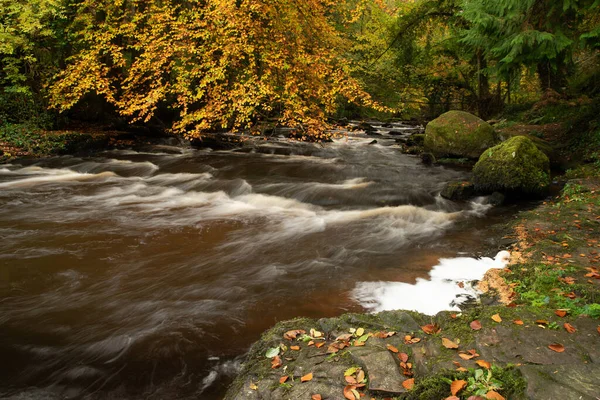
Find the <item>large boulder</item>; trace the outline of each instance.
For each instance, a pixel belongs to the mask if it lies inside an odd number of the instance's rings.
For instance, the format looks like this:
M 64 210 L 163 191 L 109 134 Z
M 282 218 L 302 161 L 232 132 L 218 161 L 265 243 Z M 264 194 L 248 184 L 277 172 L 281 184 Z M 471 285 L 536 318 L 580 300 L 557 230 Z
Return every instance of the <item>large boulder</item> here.
M 473 170 L 473 181 L 475 185 L 475 189 L 479 191 L 490 192 L 498 191 L 506 193 L 521 193 L 531 195 L 544 195 L 550 184 L 550 165 L 548 157 L 536 147 L 532 141 L 524 136 L 516 136 L 498 145 L 486 150 L 481 156 Z
M 450 156 L 471 158 L 476 159 L 487 149 L 497 144 L 499 140 L 492 126 L 486 122 L 475 116 L 466 112 L 458 111 L 449 111 L 429 123 L 426 128 L 426 132 L 424 144 L 427 151 L 431 152 L 437 157 L 445 157 Z

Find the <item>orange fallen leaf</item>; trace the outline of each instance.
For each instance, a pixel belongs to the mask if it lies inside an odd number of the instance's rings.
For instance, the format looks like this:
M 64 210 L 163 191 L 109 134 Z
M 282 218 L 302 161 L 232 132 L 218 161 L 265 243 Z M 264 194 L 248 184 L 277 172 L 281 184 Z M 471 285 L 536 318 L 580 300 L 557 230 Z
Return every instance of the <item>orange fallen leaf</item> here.
M 457 314 L 453 313 L 449 316 L 453 319 L 456 319 L 457 318 Z
M 279 379 L 279 383 L 282 384 L 286 382 L 289 378 L 289 376 L 285 375 L 287 376 L 283 376 Z
M 313 373 L 311 372 L 301 377 L 301 382 L 307 382 L 312 380 L 313 378 Z
M 561 344 L 559 343 L 555 343 L 553 344 L 547 345 L 549 346 L 547 347 L 556 352 L 561 353 L 565 351 L 565 347 Z
M 538 325 L 548 325 L 550 321 L 544 320 L 539 319 L 534 322 Z
M 488 369 L 492 368 L 491 367 L 491 364 L 489 362 L 482 360 L 477 360 L 476 363 L 478 365 L 481 367 Z
M 386 346 L 388 350 L 394 353 L 398 353 L 399 351 L 396 347 L 390 344 L 386 344 L 388 345 Z
M 358 400 L 360 399 L 360 395 L 356 389 L 358 387 L 354 385 L 348 385 L 344 388 L 343 393 L 345 398 L 349 400 Z
M 298 351 L 300 350 L 300 346 L 290 346 L 290 349 L 293 350 Z
M 476 330 L 476 331 L 482 329 L 482 326 L 480 321 L 479 320 L 475 320 L 470 323 L 470 325 L 471 329 Z
M 600 326 L 599 327 L 598 325 L 597 330 L 600 335 Z
M 271 361 L 271 368 L 274 369 L 281 367 L 282 365 L 283 364 L 281 359 L 280 356 L 275 356 Z
M 401 361 L 403 362 L 407 362 L 409 357 L 408 356 L 406 353 L 400 353 L 398 356 Z
M 468 370 L 466 368 L 462 367 L 458 367 L 456 370 L 456 371 L 461 372 L 468 372 Z
M 502 322 L 502 319 L 499 314 L 496 314 L 491 317 L 492 319 L 493 320 L 498 323 Z
M 322 400 L 322 396 L 319 394 L 315 394 L 311 396 L 311 400 Z
M 490 391 L 486 394 L 486 398 L 489 400 L 505 400 L 505 398 L 498 393 L 494 391 Z
M 440 330 L 441 330 L 439 326 L 435 324 L 428 324 L 420 327 L 426 334 L 432 334 L 440 332 Z
M 356 378 L 352 376 L 345 376 L 345 380 L 348 384 L 355 385 L 358 383 Z
M 442 345 L 448 349 L 456 349 L 458 348 L 458 344 L 444 337 L 443 339 L 442 337 Z
M 568 323 L 566 323 L 563 325 L 565 329 L 568 333 L 573 333 L 577 331 L 577 329 L 570 324 Z
M 290 330 L 283 334 L 284 339 L 291 340 L 296 339 L 297 335 L 300 334 L 304 334 L 307 332 L 304 330 Z
M 465 360 L 469 360 L 475 357 L 474 355 L 462 352 L 458 354 L 460 358 L 464 359 Z
M 567 312 L 568 311 L 564 310 L 558 309 L 560 310 L 555 310 L 555 314 L 560 317 L 562 318 L 562 317 L 566 316 Z
M 514 320 L 513 323 L 518 325 L 522 325 L 525 323 L 521 320 Z
M 323 342 L 317 342 L 316 344 L 315 342 L 315 347 L 318 348 L 324 347 L 323 346 L 327 343 Z
M 454 396 L 464 388 L 467 384 L 467 382 L 463 380 L 454 380 L 451 384 L 451 394 Z
M 402 382 L 402 385 L 405 389 L 410 390 L 414 387 L 414 378 L 410 378 Z

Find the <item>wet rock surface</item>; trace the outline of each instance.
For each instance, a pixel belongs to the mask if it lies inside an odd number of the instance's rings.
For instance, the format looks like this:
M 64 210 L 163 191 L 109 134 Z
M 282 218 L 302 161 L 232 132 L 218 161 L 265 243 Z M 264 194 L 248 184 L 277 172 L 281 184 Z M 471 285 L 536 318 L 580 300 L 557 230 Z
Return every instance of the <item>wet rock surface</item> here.
M 416 383 L 424 379 L 446 374 L 458 368 L 485 369 L 480 362 L 487 363 L 495 368 L 515 368 L 524 380 L 521 391 L 508 398 L 551 399 L 596 399 L 598 386 L 597 377 L 600 370 L 600 336 L 596 329 L 598 321 L 587 317 L 568 319 L 578 329 L 574 335 L 561 328 L 552 330 L 547 324 L 554 322 L 554 326 L 566 319 L 544 315 L 545 324 L 536 324 L 542 317 L 539 311 L 519 307 L 515 310 L 500 306 L 479 308 L 457 315 L 443 312 L 434 317 L 404 311 L 389 311 L 374 315 L 353 314 L 316 321 L 301 319 L 281 323 L 268 332 L 252 349 L 240 377 L 230 389 L 226 399 L 308 399 L 314 394 L 319 394 L 325 399 L 344 399 L 344 389 L 348 384 L 344 379 L 344 372 L 353 367 L 361 367 L 365 374 L 367 385 L 359 390 L 369 398 L 420 398 L 419 394 L 405 388 L 406 381 L 414 377 Z M 308 342 L 284 339 L 285 332 L 291 329 L 304 329 L 308 333 L 312 326 L 322 328 L 325 345 L 319 348 Z M 286 349 L 281 356 L 282 366 L 274 369 L 264 353 L 266 349 L 282 345 Z M 341 343 L 335 339 L 345 336 L 350 338 L 347 346 L 332 354 L 330 344 Z M 365 329 L 363 335 L 371 335 L 362 345 L 355 342 L 359 337 L 349 332 L 359 328 Z M 440 333 L 426 334 L 421 326 L 435 322 L 441 329 Z M 477 332 L 468 325 L 476 315 L 480 318 L 483 328 Z M 547 346 L 554 343 L 561 343 L 566 349 L 559 354 Z M 499 323 L 488 317 L 498 310 L 505 318 Z M 457 349 L 448 348 L 441 343 L 446 337 L 458 345 Z M 406 354 L 409 370 L 402 366 L 402 353 Z M 312 381 L 301 382 L 301 377 L 313 373 Z M 523 325 L 513 323 L 516 314 L 525 321 Z M 284 385 L 279 383 L 281 376 L 290 376 Z M 294 345 L 299 346 L 300 350 L 288 350 Z M 507 383 L 504 391 L 514 390 Z M 383 333 L 392 334 L 388 337 L 378 337 Z

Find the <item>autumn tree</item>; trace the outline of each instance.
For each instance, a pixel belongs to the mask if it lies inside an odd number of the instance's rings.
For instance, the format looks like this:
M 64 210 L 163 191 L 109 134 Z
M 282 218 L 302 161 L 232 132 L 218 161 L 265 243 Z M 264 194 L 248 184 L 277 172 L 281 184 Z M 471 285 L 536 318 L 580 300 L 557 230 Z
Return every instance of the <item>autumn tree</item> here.
M 73 27 L 77 50 L 52 87 L 52 100 L 55 107 L 64 111 L 77 104 L 86 94 L 93 93 L 100 95 L 123 115 L 134 121 L 150 121 L 160 107 L 173 110 L 177 115 L 172 127 L 174 131 L 194 136 L 211 129 L 246 129 L 267 118 L 276 117 L 282 124 L 302 127 L 320 135 L 326 115 L 334 112 L 340 98 L 368 105 L 375 105 L 356 80 L 350 77 L 348 63 L 341 57 L 342 49 L 347 45 L 331 21 L 332 15 L 339 15 L 335 0 L 242 0 L 150 1 L 142 0 L 100 1 L 84 0 L 79 5 Z

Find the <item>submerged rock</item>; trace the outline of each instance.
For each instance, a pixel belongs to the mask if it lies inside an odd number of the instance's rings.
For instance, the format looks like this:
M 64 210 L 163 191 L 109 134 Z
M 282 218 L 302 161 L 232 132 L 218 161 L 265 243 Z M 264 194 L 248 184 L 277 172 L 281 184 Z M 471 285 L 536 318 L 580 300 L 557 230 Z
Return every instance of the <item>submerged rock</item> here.
M 446 199 L 454 201 L 463 201 L 469 199 L 475 195 L 475 187 L 472 182 L 464 181 L 459 181 L 457 182 L 449 182 L 444 188 L 441 193 L 441 196 Z
M 550 166 L 548 157 L 538 149 L 531 140 L 523 136 L 516 136 L 499 145 L 489 149 L 483 153 L 473 170 L 473 178 L 476 190 L 490 193 L 496 191 L 507 193 L 514 193 L 538 196 L 545 194 L 551 182 L 550 177 Z
M 485 150 L 497 144 L 499 140 L 494 130 L 490 124 L 471 114 L 460 111 L 451 111 L 442 115 L 428 124 L 426 128 L 424 143 L 426 150 L 431 152 L 438 157 L 456 156 L 457 157 L 478 158 Z

